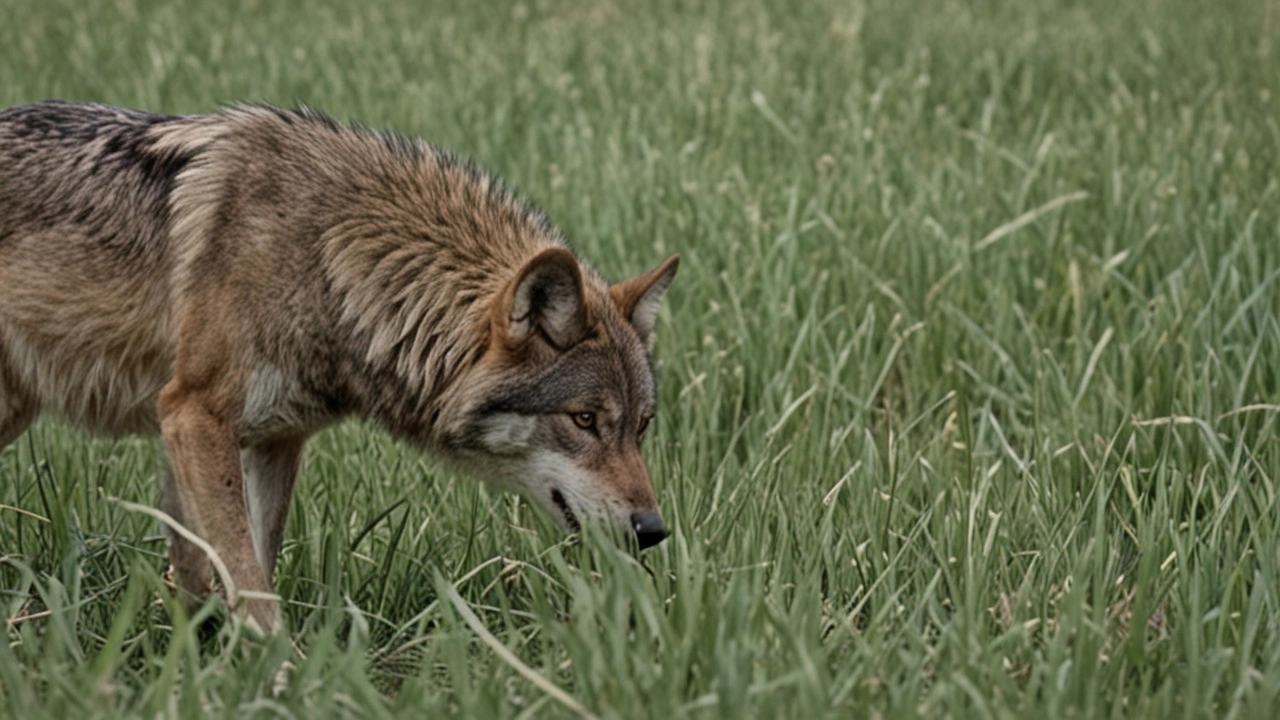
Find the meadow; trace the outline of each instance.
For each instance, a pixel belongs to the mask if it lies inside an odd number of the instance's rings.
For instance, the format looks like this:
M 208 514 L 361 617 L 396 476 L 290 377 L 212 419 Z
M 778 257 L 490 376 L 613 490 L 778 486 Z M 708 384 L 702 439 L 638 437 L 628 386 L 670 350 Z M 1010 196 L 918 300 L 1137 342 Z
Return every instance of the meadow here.
M 155 502 L 160 445 L 154 438 L 93 439 L 44 420 L 0 454 L 0 717 L 797 717 L 1277 717 L 1280 699 L 1280 5 L 1266 0 L 1010 0 L 681 2 L 231 0 L 227 2 L 8 0 L 0 13 L 0 107 L 58 96 L 184 114 L 243 100 L 318 107 L 341 119 L 421 137 L 474 159 L 544 207 L 584 258 L 612 280 L 636 274 L 676 251 L 684 258 L 658 323 L 660 410 L 645 451 L 672 538 L 639 556 L 601 536 L 568 539 L 526 503 L 459 477 L 369 426 L 352 421 L 322 433 L 311 445 L 276 579 L 292 632 L 267 642 L 246 642 L 213 604 L 188 617 L 163 584 L 164 544 L 157 521 L 116 501 Z

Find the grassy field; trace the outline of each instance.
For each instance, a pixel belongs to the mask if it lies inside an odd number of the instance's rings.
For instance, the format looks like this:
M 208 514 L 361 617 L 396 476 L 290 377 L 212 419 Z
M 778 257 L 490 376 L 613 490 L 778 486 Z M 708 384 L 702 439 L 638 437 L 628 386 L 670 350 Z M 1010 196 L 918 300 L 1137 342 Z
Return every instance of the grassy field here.
M 59 96 L 172 112 L 202 112 L 239 99 L 314 105 L 342 118 L 420 136 L 474 158 L 541 204 L 591 263 L 615 280 L 648 268 L 672 251 L 685 257 L 659 322 L 662 409 L 645 450 L 673 538 L 637 559 L 599 537 L 568 543 L 528 505 L 455 476 L 368 426 L 346 423 L 313 442 L 277 577 L 293 636 L 247 645 L 228 627 L 177 612 L 161 581 L 164 547 L 155 521 L 108 500 L 155 501 L 158 445 L 153 439 L 95 440 L 44 422 L 0 454 L 0 714 L 25 717 L 560 717 L 582 711 L 601 717 L 1277 717 L 1280 701 L 1280 6 L 1270 0 L 705 2 L 197 2 L 8 0 L 0 26 L 0 106 Z

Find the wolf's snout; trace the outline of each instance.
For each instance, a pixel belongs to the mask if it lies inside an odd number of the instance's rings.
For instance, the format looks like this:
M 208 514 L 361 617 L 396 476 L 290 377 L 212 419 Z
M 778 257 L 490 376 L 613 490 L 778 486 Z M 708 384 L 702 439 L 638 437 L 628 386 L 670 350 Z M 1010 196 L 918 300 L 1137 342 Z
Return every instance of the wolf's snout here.
M 640 549 L 645 549 L 661 543 L 669 534 L 661 517 L 657 512 L 648 511 L 631 514 L 631 524 L 637 538 Z

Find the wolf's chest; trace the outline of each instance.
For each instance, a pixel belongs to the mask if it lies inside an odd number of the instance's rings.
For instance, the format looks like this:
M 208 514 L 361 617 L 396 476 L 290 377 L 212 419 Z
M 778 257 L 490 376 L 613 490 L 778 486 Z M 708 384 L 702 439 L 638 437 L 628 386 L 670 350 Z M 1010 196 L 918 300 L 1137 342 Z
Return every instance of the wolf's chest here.
M 284 436 L 308 435 L 337 419 L 322 397 L 307 388 L 296 375 L 276 366 L 264 365 L 252 371 L 239 424 L 239 435 L 243 441 L 251 442 Z

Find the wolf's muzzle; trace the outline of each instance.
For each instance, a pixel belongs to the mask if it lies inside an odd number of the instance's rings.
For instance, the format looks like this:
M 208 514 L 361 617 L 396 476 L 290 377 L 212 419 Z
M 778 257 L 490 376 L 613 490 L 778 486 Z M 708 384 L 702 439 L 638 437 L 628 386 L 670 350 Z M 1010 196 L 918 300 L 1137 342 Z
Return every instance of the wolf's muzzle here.
M 648 511 L 631 514 L 631 526 L 635 533 L 640 549 L 645 549 L 661 543 L 669 534 L 661 517 L 657 512 Z

